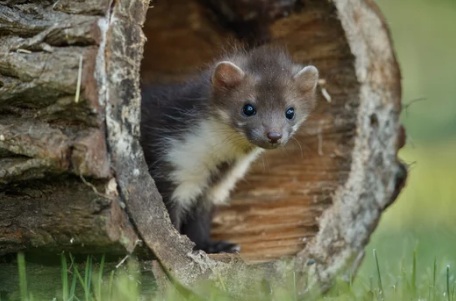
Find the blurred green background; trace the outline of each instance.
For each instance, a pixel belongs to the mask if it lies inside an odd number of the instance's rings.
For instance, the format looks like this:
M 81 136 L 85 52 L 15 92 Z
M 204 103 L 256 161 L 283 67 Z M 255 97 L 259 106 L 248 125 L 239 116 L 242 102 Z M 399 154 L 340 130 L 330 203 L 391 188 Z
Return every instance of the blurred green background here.
M 372 253 L 373 248 L 377 250 L 384 286 L 395 286 L 404 281 L 412 272 L 413 251 L 416 251 L 416 275 L 418 281 L 431 278 L 435 259 L 437 263 L 437 281 L 443 281 L 449 264 L 452 275 L 456 275 L 456 0 L 376 0 L 386 18 L 391 30 L 396 53 L 401 66 L 403 81 L 403 103 L 402 122 L 406 125 L 408 139 L 406 147 L 400 152 L 400 156 L 409 166 L 409 177 L 405 188 L 396 203 L 391 206 L 384 215 L 366 250 L 366 256 L 356 281 L 356 285 L 369 285 L 377 276 L 377 271 Z

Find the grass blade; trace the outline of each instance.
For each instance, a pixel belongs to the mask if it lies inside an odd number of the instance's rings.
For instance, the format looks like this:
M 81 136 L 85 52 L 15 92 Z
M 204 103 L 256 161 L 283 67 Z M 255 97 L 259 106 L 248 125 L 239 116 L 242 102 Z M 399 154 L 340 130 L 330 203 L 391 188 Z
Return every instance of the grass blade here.
M 84 290 L 85 300 L 88 301 L 90 300 L 91 291 L 92 271 L 92 257 L 88 255 L 85 268 L 84 281 Z
M 75 299 L 77 299 L 75 295 L 75 293 L 77 282 L 77 277 L 74 272 L 73 274 L 71 286 L 69 293 L 69 300 L 71 301 Z
M 113 269 L 110 274 L 108 287 L 108 291 L 107 295 L 109 299 L 107 300 L 111 300 L 113 296 L 113 291 L 114 275 L 115 271 Z
M 450 267 L 451 266 L 447 265 L 446 270 L 446 286 L 447 300 L 450 301 L 451 301 L 450 288 Z
M 84 296 L 86 296 L 86 292 L 85 279 L 82 278 L 82 276 L 77 267 L 77 265 L 74 260 L 74 258 L 70 253 L 70 258 L 73 268 L 73 274 L 74 280 L 76 283 L 75 279 L 77 278 L 79 281 L 84 291 Z M 74 299 L 78 299 L 74 294 L 73 297 Z M 87 299 L 86 299 L 87 301 L 89 300 Z M 75 286 L 76 288 L 76 285 Z
M 416 247 L 413 252 L 412 265 L 411 285 L 412 293 L 414 300 L 417 294 L 416 279 L 417 258 L 417 254 Z
M 380 269 L 377 254 L 376 249 L 373 249 L 373 253 L 376 265 L 378 281 L 378 287 L 380 300 L 383 300 L 384 298 L 384 293 L 382 281 Z
M 435 301 L 436 291 L 436 283 L 437 265 L 437 260 L 435 256 L 433 266 L 433 276 L 432 293 L 432 301 Z
M 23 252 L 19 252 L 17 255 L 18 267 L 19 279 L 19 283 L 20 295 L 21 301 L 26 301 L 27 299 L 27 289 L 26 270 L 25 257 Z
M 61 270 L 62 290 L 62 299 L 63 301 L 67 301 L 69 299 L 69 295 L 68 276 L 68 268 L 67 263 L 66 256 L 62 251 L 61 258 Z

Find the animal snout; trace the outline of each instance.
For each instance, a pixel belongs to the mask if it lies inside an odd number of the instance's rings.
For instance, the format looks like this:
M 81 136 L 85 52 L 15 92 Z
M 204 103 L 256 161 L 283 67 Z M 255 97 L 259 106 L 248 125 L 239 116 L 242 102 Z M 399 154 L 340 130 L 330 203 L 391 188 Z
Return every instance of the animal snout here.
M 282 134 L 277 132 L 271 131 L 272 132 L 268 132 L 267 135 L 266 135 L 269 140 L 270 143 L 276 143 L 282 138 Z

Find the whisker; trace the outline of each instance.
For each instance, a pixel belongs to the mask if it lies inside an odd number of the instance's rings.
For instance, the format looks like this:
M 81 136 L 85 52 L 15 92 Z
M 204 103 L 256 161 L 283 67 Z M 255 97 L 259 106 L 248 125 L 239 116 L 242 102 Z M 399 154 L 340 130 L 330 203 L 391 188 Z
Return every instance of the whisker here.
M 295 141 L 299 147 L 301 155 L 301 159 L 304 159 L 304 156 L 302 146 L 298 139 L 296 139 L 296 138 L 292 136 L 291 139 L 292 137 L 293 141 Z
M 265 157 L 266 156 L 261 156 L 263 168 L 263 171 L 266 172 Z
M 286 151 L 285 152 L 288 157 L 289 153 L 289 152 L 287 148 L 285 147 L 288 145 L 284 144 L 286 145 L 282 145 L 278 148 L 282 151 Z

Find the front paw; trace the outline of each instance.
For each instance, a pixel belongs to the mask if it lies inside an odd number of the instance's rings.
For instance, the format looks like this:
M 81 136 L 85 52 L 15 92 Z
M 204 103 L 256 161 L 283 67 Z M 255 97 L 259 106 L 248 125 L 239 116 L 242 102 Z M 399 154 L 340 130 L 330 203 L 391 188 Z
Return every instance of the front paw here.
M 239 253 L 241 248 L 238 244 L 236 244 L 224 241 L 209 241 L 204 248 L 201 249 L 208 253 Z

